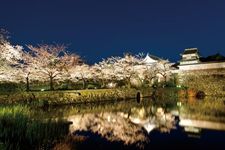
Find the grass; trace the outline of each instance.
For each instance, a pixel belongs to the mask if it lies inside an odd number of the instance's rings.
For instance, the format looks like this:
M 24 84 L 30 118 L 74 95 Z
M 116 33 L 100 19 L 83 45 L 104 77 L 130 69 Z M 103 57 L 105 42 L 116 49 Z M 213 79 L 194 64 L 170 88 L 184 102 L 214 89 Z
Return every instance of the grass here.
M 40 107 L 48 105 L 56 105 L 67 104 L 82 103 L 86 103 L 104 101 L 113 101 L 124 100 L 128 99 L 135 98 L 138 91 L 140 91 L 141 92 L 143 96 L 150 96 L 151 90 L 149 89 L 135 90 L 137 89 L 124 89 L 120 88 L 122 89 L 106 89 L 84 90 L 80 90 L 58 91 L 42 91 L 27 92 L 11 93 L 3 95 L 0 96 L 0 103 L 5 104 L 28 104 L 40 106 Z
M 69 130 L 69 124 L 66 122 L 62 120 L 57 121 L 55 120 L 41 120 L 33 119 L 31 110 L 28 107 L 20 105 L 18 106 L 1 106 L 0 109 L 0 146 L 2 149 L 13 150 L 20 150 L 28 149 L 41 148 L 51 147 L 54 142 L 64 137 L 68 134 Z

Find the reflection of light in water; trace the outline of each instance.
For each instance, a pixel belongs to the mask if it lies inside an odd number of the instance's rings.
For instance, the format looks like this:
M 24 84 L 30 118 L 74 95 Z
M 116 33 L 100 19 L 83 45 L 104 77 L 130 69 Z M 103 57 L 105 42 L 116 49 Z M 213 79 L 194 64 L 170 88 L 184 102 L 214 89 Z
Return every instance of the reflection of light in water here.
M 70 121 L 74 123 L 70 127 L 70 132 L 72 133 L 76 131 L 90 131 L 98 134 L 110 141 L 122 141 L 126 144 L 131 144 L 144 143 L 149 140 L 146 134 L 146 132 L 150 133 L 153 129 L 157 129 L 163 132 L 168 132 L 173 129 L 175 124 L 174 121 L 174 117 L 170 113 L 166 113 L 163 108 L 157 108 L 154 113 L 150 112 L 150 108 L 145 108 L 132 108 L 129 113 L 117 112 L 116 113 L 112 112 L 107 112 L 96 114 L 91 114 L 76 115 L 68 117 L 69 122 Z
M 162 132 L 168 132 L 172 129 L 175 128 L 175 123 L 174 116 L 170 113 L 165 113 L 164 109 L 160 107 L 158 109 L 157 107 L 155 114 L 153 114 L 150 116 L 146 116 L 146 110 L 142 108 L 141 109 L 135 108 L 131 109 L 133 110 L 133 114 L 131 114 L 129 118 L 131 122 L 140 126 L 141 126 L 149 133 L 154 129 L 158 129 Z
M 143 124 L 147 122 L 149 122 L 149 120 L 148 119 L 144 120 L 139 118 L 135 118 L 131 116 L 131 117 L 128 118 L 132 121 L 130 122 L 132 122 L 136 124 Z
M 122 141 L 126 144 L 142 143 L 148 141 L 148 138 L 145 133 L 141 126 L 134 124 L 127 118 L 126 119 L 127 114 L 121 113 L 110 113 L 90 114 L 76 115 L 68 117 L 69 122 L 70 121 L 74 123 L 70 126 L 70 132 L 72 133 L 76 131 L 91 131 L 95 133 L 99 134 L 110 141 Z
M 150 121 L 150 119 L 145 119 L 145 120 L 138 118 L 131 117 L 129 118 L 132 123 L 139 125 L 143 127 L 144 127 L 145 130 L 149 133 L 157 126 L 155 124 L 151 124 Z
M 110 116 L 108 116 L 108 118 L 107 119 L 109 123 L 110 121 Z
M 174 116 L 179 116 L 179 111 L 177 110 L 171 110 L 170 113 Z
M 181 126 L 188 127 L 203 128 L 208 129 L 221 130 L 225 130 L 225 123 L 223 123 L 208 121 L 199 120 L 185 119 L 181 118 L 179 124 Z
M 135 108 L 131 108 L 131 113 L 134 117 L 135 116 L 139 118 L 144 118 L 142 119 L 146 118 L 146 112 L 145 108 L 141 107 L 143 108 L 139 108 L 133 107 Z
M 201 130 L 198 128 L 192 127 L 186 126 L 188 127 L 184 127 L 184 129 L 186 132 L 199 133 L 200 133 Z
M 143 125 L 143 126 L 148 133 L 150 133 L 156 126 L 153 124 L 147 123 Z

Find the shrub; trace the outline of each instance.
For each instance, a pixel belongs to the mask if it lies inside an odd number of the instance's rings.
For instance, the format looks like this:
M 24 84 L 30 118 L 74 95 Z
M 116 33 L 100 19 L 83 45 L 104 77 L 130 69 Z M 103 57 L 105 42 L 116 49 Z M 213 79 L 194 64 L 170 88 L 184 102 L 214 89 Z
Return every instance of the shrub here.
M 225 84 L 224 75 L 222 79 L 221 76 L 211 75 L 207 72 L 205 73 L 196 73 L 184 75 L 183 78 L 182 84 L 188 87 L 189 88 L 193 89 L 197 91 L 204 91 L 205 95 L 220 96 L 225 96 L 225 91 L 224 93 L 223 88 Z
M 95 89 L 96 87 L 96 86 L 92 84 L 88 84 L 87 87 L 87 89 Z
M 175 82 L 171 80 L 172 81 L 168 81 L 165 83 L 165 87 L 176 87 L 176 83 Z
M 60 85 L 62 86 L 59 87 L 59 90 L 68 90 L 69 88 L 69 87 L 68 83 L 64 83 Z
M 120 80 L 116 82 L 118 87 L 122 87 L 126 85 L 126 82 L 124 80 Z
M 198 91 L 196 95 L 196 98 L 201 99 L 203 99 L 205 97 L 205 93 L 202 91 Z
M 21 83 L 6 82 L 2 82 L 4 83 L 0 83 L 0 89 L 1 93 L 8 93 L 11 92 L 9 93 L 16 92 L 17 92 L 25 90 L 24 85 Z

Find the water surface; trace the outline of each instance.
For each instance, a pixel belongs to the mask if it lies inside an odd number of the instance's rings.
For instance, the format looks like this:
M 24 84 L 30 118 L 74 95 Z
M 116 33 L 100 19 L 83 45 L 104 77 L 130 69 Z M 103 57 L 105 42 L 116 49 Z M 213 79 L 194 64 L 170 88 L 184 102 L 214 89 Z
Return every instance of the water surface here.
M 144 99 L 138 104 L 135 100 L 105 103 L 87 104 L 53 107 L 31 109 L 32 111 L 32 118 L 40 120 L 46 120 L 50 119 L 59 120 L 63 120 L 70 123 L 69 125 L 64 127 L 68 129 L 66 134 L 72 135 L 76 139 L 83 139 L 78 142 L 71 141 L 76 149 L 169 149 L 197 148 L 212 149 L 218 148 L 225 145 L 225 107 L 223 98 L 216 98 L 208 97 L 203 100 L 189 99 L 174 101 L 154 101 L 148 98 Z

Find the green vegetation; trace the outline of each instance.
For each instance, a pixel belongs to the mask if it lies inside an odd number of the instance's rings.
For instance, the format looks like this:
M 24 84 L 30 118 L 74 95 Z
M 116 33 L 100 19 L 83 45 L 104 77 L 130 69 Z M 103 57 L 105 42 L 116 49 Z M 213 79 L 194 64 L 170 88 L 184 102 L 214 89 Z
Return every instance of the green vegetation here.
M 24 91 L 25 87 L 25 85 L 21 83 L 6 82 L 0 82 L 0 95 L 7 94 L 11 94 L 13 93 L 20 92 Z
M 54 121 L 56 120 L 38 120 L 34 119 L 31 117 L 32 113 L 30 109 L 28 107 L 19 105 L 21 106 L 1 106 L 0 109 L 0 145 L 1 149 L 13 150 L 36 149 L 45 149 L 53 146 L 54 142 L 61 139 L 68 134 L 68 123 L 62 120 Z
M 208 56 L 204 58 L 204 57 L 199 59 L 202 59 L 200 60 L 204 62 L 211 61 L 225 61 L 225 56 L 221 55 L 220 53 L 216 53 L 216 54 Z
M 26 92 L 12 93 L 5 95 L 1 95 L 0 98 L 0 103 L 5 104 L 14 104 L 18 103 L 35 105 L 40 107 L 50 105 L 70 104 L 77 103 L 86 103 L 102 101 L 113 101 L 124 100 L 128 99 L 135 98 L 138 91 L 142 92 L 142 96 L 150 96 L 151 94 L 151 90 L 149 89 L 143 89 L 139 90 L 133 89 L 124 89 L 120 88 L 122 89 L 107 89 L 87 90 L 67 91 L 52 91 Z
M 186 75 L 184 80 L 183 85 L 187 86 L 189 89 L 193 89 L 197 91 L 202 91 L 207 95 L 220 97 L 224 97 L 225 95 L 225 84 L 224 75 L 215 75 L 199 74 L 198 73 L 194 74 Z
M 184 103 L 183 101 L 180 111 L 180 116 L 186 118 L 184 117 L 200 120 L 207 120 L 212 121 L 225 122 L 225 101 L 223 98 L 207 97 L 204 100 L 190 101 L 188 103 L 186 99 Z
M 54 84 L 54 90 L 79 90 L 84 89 L 83 85 L 83 81 L 73 82 L 69 80 L 65 80 L 65 81 L 58 82 Z M 43 89 L 46 91 L 50 90 L 50 89 L 49 85 L 45 82 L 35 81 L 31 81 L 30 86 L 30 91 L 41 91 Z M 87 81 L 85 89 L 98 89 L 102 86 L 98 83 L 94 82 L 90 80 L 91 81 Z

